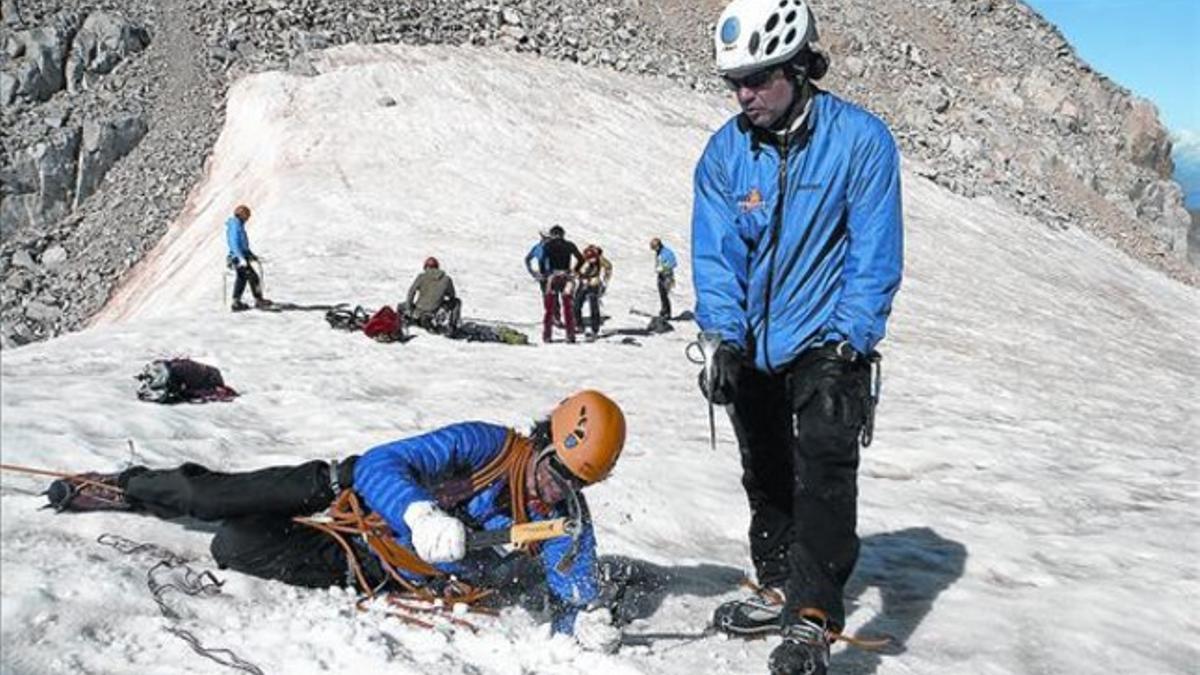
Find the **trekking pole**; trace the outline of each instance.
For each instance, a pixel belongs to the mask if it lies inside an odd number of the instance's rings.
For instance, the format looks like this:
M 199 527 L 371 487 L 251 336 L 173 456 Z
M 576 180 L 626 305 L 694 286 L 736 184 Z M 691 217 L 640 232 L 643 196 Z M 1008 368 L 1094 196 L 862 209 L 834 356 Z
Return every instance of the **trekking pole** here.
M 716 451 L 715 414 L 713 400 L 714 387 L 713 367 L 715 354 L 722 342 L 720 334 L 713 331 L 704 331 L 698 334 L 697 340 L 689 343 L 685 349 L 685 355 L 689 361 L 703 366 L 708 404 L 711 449 Z M 699 354 L 694 354 L 697 349 Z

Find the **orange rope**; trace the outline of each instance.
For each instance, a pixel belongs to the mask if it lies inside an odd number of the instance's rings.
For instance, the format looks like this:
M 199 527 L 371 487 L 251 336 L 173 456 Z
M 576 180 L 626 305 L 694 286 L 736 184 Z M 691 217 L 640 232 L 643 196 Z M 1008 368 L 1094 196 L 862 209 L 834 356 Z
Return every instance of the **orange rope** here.
M 387 613 L 409 624 L 430 628 L 434 625 L 410 615 L 417 612 L 444 615 L 451 623 L 476 631 L 475 625 L 447 613 L 457 604 L 463 603 L 471 613 L 490 613 L 475 604 L 494 593 L 493 589 L 478 588 L 457 579 L 448 579 L 446 574 L 423 560 L 412 551 L 396 541 L 390 528 L 378 513 L 366 513 L 357 495 L 351 488 L 341 492 L 329 507 L 328 519 L 296 516 L 293 521 L 315 528 L 333 537 L 345 553 L 356 582 L 364 594 L 356 603 L 356 608 L 364 612 L 366 602 L 376 597 L 375 589 L 370 586 L 357 552 L 346 537 L 360 536 L 375 554 L 385 572 L 403 590 L 388 594 L 388 602 L 395 610 Z M 528 521 L 525 483 L 533 450 L 532 441 L 510 430 L 504 447 L 490 462 L 469 477 L 473 495 L 502 477 L 508 480 L 513 522 L 517 525 Z M 420 576 L 440 579 L 445 582 L 440 596 L 427 587 L 407 580 L 401 571 Z M 405 601 L 442 602 L 444 607 L 419 607 Z
M 0 463 L 0 470 L 10 471 L 35 475 L 41 475 L 65 479 L 69 479 L 76 483 L 83 485 L 92 485 L 122 494 L 125 492 L 118 487 L 104 483 L 83 478 L 78 474 L 73 474 L 18 465 Z

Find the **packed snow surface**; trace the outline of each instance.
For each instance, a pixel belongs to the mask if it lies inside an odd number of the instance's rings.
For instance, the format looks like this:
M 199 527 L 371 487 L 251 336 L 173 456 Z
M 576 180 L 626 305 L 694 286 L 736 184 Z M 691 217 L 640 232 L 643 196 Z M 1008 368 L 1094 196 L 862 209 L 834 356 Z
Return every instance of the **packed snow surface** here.
M 248 236 L 266 265 L 268 296 L 300 305 L 346 302 L 374 307 L 399 300 L 426 256 L 435 254 L 454 277 L 468 316 L 505 321 L 537 337 L 540 301 L 520 262 L 540 230 L 560 222 L 576 242 L 602 244 L 616 269 L 606 306 L 612 328 L 644 326 L 628 309 L 657 309 L 648 239 L 660 235 L 685 261 L 676 307 L 693 303 L 687 266 L 691 171 L 709 134 L 732 112 L 729 102 L 656 82 L 487 51 L 376 46 L 322 53 L 315 78 L 268 73 L 243 79 L 231 90 L 226 127 L 186 212 L 89 330 L 2 353 L 2 461 L 69 471 L 113 470 L 133 461 L 163 468 L 190 460 L 228 471 L 340 456 L 466 418 L 524 427 L 571 390 L 592 386 L 610 393 L 627 409 L 630 442 L 614 476 L 589 491 L 602 556 L 624 558 L 655 586 L 628 631 L 696 633 L 748 570 L 747 511 L 731 428 L 718 410 L 718 450 L 709 450 L 706 409 L 683 351 L 694 325 L 629 346 L 615 340 L 523 347 L 455 342 L 423 333 L 407 344 L 382 344 L 327 328 L 319 311 L 229 314 L 223 296 L 224 220 L 237 202 L 253 205 Z M 834 673 L 1194 673 L 1199 672 L 1197 470 L 1200 293 L 1161 277 L 1073 229 L 1047 228 L 993 204 L 956 197 L 905 169 L 907 272 L 884 346 L 884 390 L 875 443 L 864 452 L 860 483 L 861 559 L 849 589 L 851 632 L 894 636 L 903 646 L 883 655 L 837 646 Z M 185 629 L 207 647 L 228 649 L 266 673 L 761 673 L 775 641 L 667 640 L 606 655 L 586 652 L 522 608 L 478 620 L 480 633 L 407 627 L 376 612 L 356 613 L 349 592 L 299 589 L 223 571 L 221 593 L 212 597 L 165 596 L 180 618 L 164 619 L 145 585 L 154 552 L 127 555 L 95 541 L 104 532 L 155 544 L 212 570 L 205 527 L 114 513 L 59 515 L 40 509 L 45 479 L 5 472 L 0 490 L 0 670 L 6 673 L 235 673 L 197 654 L 166 628 Z M 132 376 L 150 359 L 183 354 L 216 365 L 243 395 L 234 402 L 166 407 L 136 401 Z

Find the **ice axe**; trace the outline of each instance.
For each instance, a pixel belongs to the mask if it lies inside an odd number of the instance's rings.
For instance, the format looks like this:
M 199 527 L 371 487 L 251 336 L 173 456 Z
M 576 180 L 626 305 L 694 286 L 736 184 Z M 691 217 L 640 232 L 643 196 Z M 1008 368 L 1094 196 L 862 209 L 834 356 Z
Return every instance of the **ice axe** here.
M 693 363 L 702 365 L 704 374 L 710 431 L 711 448 L 715 451 L 716 447 L 715 416 L 713 400 L 714 388 L 714 379 L 713 366 L 716 352 L 723 341 L 719 333 L 712 331 L 703 331 L 698 334 L 697 340 L 688 344 L 685 350 L 685 356 Z
M 524 545 L 565 536 L 575 536 L 579 530 L 579 521 L 567 518 L 556 519 L 518 524 L 511 527 L 494 530 L 468 531 L 467 547 L 473 550 L 505 545 Z

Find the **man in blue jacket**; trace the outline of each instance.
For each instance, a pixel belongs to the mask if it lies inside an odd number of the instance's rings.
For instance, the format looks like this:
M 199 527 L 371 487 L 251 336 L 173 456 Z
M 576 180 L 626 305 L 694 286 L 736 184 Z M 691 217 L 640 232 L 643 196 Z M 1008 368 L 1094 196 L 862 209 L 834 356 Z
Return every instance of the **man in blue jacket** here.
M 356 578 L 369 588 L 389 584 L 439 590 L 453 577 L 481 587 L 502 586 L 511 576 L 511 566 L 492 549 L 468 550 L 469 535 L 508 528 L 514 524 L 568 518 L 578 526 L 575 536 L 547 540 L 530 549 L 543 575 L 550 600 L 554 632 L 574 634 L 585 647 L 614 650 L 620 638 L 608 609 L 592 607 L 600 592 L 594 532 L 581 489 L 607 478 L 619 457 L 625 441 L 625 418 L 619 406 L 601 392 L 586 390 L 565 399 L 526 436 L 503 426 L 481 422 L 452 424 L 432 432 L 379 445 L 342 461 L 318 461 L 241 473 L 219 473 L 192 462 L 166 471 L 137 466 L 116 474 L 85 474 L 53 482 L 47 493 L 51 505 L 61 511 L 123 510 L 147 512 L 162 518 L 188 517 L 221 522 L 210 549 L 220 567 L 307 587 L 345 586 Z M 385 546 L 363 545 L 361 536 L 338 538 L 317 526 L 321 521 L 304 517 L 349 500 L 377 516 L 390 536 Z
M 226 221 L 226 235 L 228 248 L 227 265 L 235 270 L 236 276 L 233 291 L 233 302 L 231 308 L 234 312 L 249 309 L 249 306 L 242 302 L 241 298 L 248 282 L 257 307 L 267 306 L 271 303 L 263 297 L 260 278 L 250 264 L 258 259 L 250 249 L 245 226 L 251 215 L 250 208 L 242 204 L 235 208 L 234 214 Z
M 675 283 L 675 270 L 677 266 L 677 260 L 673 251 L 663 243 L 658 237 L 650 239 L 650 248 L 655 254 L 656 284 L 660 299 L 660 309 L 659 316 L 666 320 L 672 318 L 672 312 L 669 294 Z
M 898 150 L 885 124 L 870 113 L 816 87 L 829 60 L 811 46 L 817 37 L 813 16 L 803 0 L 732 0 L 719 19 L 714 36 L 717 66 L 743 110 L 712 136 L 695 170 L 692 257 L 700 329 L 722 340 L 713 355 L 711 383 L 702 376 L 701 387 L 715 404 L 727 405 L 742 455 L 743 481 L 751 506 L 750 547 L 760 590 L 756 595 L 720 606 L 713 618 L 719 628 L 742 635 L 782 630 L 784 641 L 770 656 L 772 673 L 825 673 L 830 643 L 844 626 L 843 589 L 857 559 L 856 484 L 860 443 L 868 443 L 874 406 L 871 367 L 902 275 L 902 224 Z
M 546 254 L 545 246 L 551 237 L 548 232 L 539 232 L 539 240 L 529 251 L 524 259 L 525 268 L 532 278 L 539 284 L 540 296 L 544 300 L 546 293 L 547 282 L 551 271 L 548 258 Z M 553 311 L 555 316 L 559 315 L 558 300 L 556 295 L 553 300 L 554 304 Z

